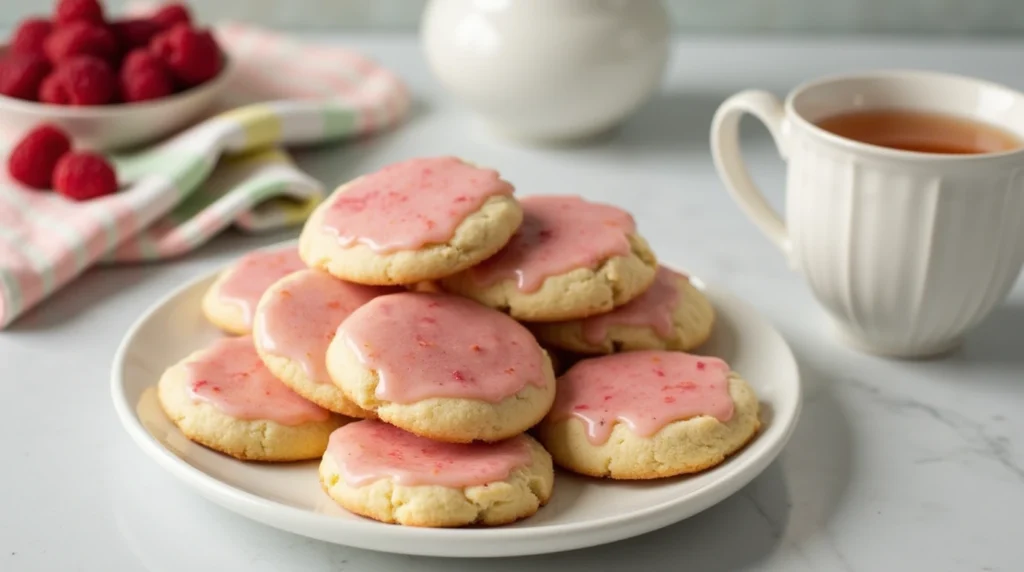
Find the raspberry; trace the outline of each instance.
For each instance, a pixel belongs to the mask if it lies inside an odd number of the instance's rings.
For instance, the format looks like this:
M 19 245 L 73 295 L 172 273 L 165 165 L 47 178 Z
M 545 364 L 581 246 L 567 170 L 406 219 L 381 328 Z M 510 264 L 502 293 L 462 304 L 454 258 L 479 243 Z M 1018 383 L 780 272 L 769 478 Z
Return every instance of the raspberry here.
M 155 99 L 169 95 L 174 91 L 173 79 L 163 62 L 153 54 L 144 49 L 137 49 L 128 54 L 123 63 L 119 75 L 121 94 L 126 102 L 131 102 Z
M 178 24 L 191 24 L 191 16 L 189 10 L 185 5 L 178 3 L 165 5 L 159 9 L 152 15 L 150 19 L 164 30 L 168 30 Z
M 52 24 L 48 20 L 36 18 L 23 20 L 16 29 L 12 37 L 10 44 L 10 51 L 15 54 L 28 54 L 45 55 L 44 46 L 45 39 L 52 33 Z
M 55 20 L 58 25 L 62 25 L 77 21 L 85 21 L 100 25 L 102 25 L 104 21 L 103 9 L 98 0 L 59 0 L 55 9 Z
M 22 54 L 12 56 L 0 62 L 0 94 L 16 98 L 34 101 L 38 99 L 41 84 L 50 72 L 50 64 L 45 58 L 34 54 Z
M 161 26 L 151 20 L 145 19 L 129 19 L 115 22 L 111 24 L 111 29 L 125 50 L 130 50 L 139 47 L 144 47 L 148 45 L 154 36 L 162 30 Z
M 66 154 L 58 161 L 53 173 L 53 186 L 56 191 L 65 197 L 78 201 L 83 201 L 107 195 L 116 192 L 118 188 L 115 171 L 107 160 L 103 156 L 89 152 L 72 152 Z
M 45 53 L 55 65 L 68 58 L 80 55 L 91 55 L 112 62 L 117 61 L 119 52 L 117 39 L 110 29 L 86 22 L 78 21 L 59 28 L 48 37 L 44 45 Z
M 188 86 L 198 85 L 216 76 L 221 67 L 221 55 L 217 42 L 207 30 L 194 30 L 186 24 L 178 24 L 171 29 L 158 35 L 153 39 L 150 48 L 167 66 L 179 81 Z
M 39 189 L 48 189 L 51 185 L 51 179 L 56 165 L 61 158 L 70 151 L 71 144 L 66 134 L 58 128 L 49 124 L 41 124 L 26 134 L 14 148 L 9 156 L 7 164 L 8 171 L 11 177 L 27 186 Z
M 67 91 L 61 85 L 60 77 L 56 74 L 51 74 L 45 78 L 40 87 L 39 92 L 39 101 L 47 104 L 66 105 L 70 105 L 70 100 Z
M 108 104 L 115 96 L 116 79 L 113 71 L 107 63 L 91 56 L 79 56 L 60 63 L 51 75 L 44 81 L 40 91 L 41 99 L 47 103 L 65 103 L 77 106 Z

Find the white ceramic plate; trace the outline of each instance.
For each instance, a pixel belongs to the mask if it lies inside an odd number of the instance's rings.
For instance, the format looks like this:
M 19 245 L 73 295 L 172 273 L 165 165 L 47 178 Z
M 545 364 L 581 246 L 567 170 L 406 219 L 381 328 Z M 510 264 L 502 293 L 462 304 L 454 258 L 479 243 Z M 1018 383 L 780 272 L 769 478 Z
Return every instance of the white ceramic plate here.
M 233 511 L 271 526 L 329 542 L 385 552 L 452 557 L 495 557 L 557 552 L 602 544 L 642 534 L 685 519 L 725 499 L 760 474 L 779 453 L 791 435 L 802 404 L 797 364 L 786 342 L 753 308 L 719 289 L 703 287 L 717 309 L 718 321 L 713 337 L 701 352 L 724 358 L 753 385 L 763 403 L 763 431 L 749 446 L 716 468 L 694 476 L 635 483 L 593 479 L 558 473 L 552 500 L 534 516 L 511 526 L 492 528 L 432 529 L 387 525 L 352 515 L 335 505 L 319 487 L 316 462 L 275 465 L 243 463 L 189 442 L 163 414 L 156 399 L 155 386 L 164 369 L 221 334 L 203 319 L 199 301 L 215 275 L 210 275 L 181 287 L 156 304 L 130 329 L 116 355 L 112 372 L 112 397 L 119 416 L 128 433 L 159 465 L 209 499 Z

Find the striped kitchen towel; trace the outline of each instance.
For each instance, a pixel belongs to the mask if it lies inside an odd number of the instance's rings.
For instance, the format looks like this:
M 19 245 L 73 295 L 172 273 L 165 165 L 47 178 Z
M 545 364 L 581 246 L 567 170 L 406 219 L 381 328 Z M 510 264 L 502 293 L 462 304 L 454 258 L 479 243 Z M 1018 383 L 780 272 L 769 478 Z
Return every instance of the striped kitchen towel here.
M 230 225 L 254 232 L 300 223 L 324 196 L 323 186 L 297 168 L 282 147 L 291 144 L 312 143 L 356 137 L 397 124 L 407 112 L 410 96 L 396 75 L 358 54 L 337 46 L 302 43 L 281 35 L 241 24 L 227 24 L 214 29 L 235 66 L 221 111 L 155 147 L 112 157 L 121 182 L 130 186 L 114 195 L 82 203 L 71 202 L 56 194 L 25 189 L 8 177 L 5 168 L 0 176 L 0 329 L 95 264 L 164 259 L 189 252 Z

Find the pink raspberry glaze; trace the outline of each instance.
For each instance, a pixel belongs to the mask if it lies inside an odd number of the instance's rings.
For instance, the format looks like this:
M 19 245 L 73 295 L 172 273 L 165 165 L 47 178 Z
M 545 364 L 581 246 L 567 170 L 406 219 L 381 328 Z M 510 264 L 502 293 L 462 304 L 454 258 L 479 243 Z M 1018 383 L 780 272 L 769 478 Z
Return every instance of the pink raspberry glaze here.
M 481 485 L 506 479 L 514 469 L 530 465 L 532 459 L 528 443 L 522 435 L 497 443 L 455 444 L 436 442 L 401 430 L 388 424 L 372 420 L 363 420 L 346 425 L 331 433 L 327 450 L 337 464 L 344 482 L 350 486 L 359 487 L 389 477 L 397 484 L 405 486 L 432 485 L 457 488 Z
M 206 401 L 230 417 L 243 420 L 267 420 L 290 426 L 328 420 L 330 413 L 299 396 L 277 379 L 266 369 L 255 350 L 251 337 L 244 336 L 217 340 L 199 357 L 185 364 L 187 375 L 186 388 L 193 400 Z
M 607 313 L 589 317 L 582 320 L 582 332 L 585 342 L 596 345 L 603 343 L 610 326 L 627 326 L 650 327 L 662 338 L 670 338 L 673 333 L 673 314 L 680 301 L 678 281 L 686 277 L 664 267 L 659 266 L 654 282 L 641 296 Z
M 430 398 L 462 398 L 497 403 L 516 394 L 529 384 L 543 388 L 548 383 L 543 372 L 543 355 L 534 337 L 525 327 L 506 315 L 464 298 L 440 294 L 402 293 L 374 299 L 353 312 L 342 324 L 337 333 L 365 366 L 378 371 L 380 378 L 375 395 L 382 400 L 407 404 Z
M 548 420 L 555 423 L 575 416 L 585 424 L 589 441 L 595 445 L 606 443 L 616 422 L 626 423 L 632 432 L 641 437 L 651 437 L 669 423 L 704 415 L 726 422 L 732 417 L 734 406 L 728 387 L 729 366 L 720 359 L 670 351 L 637 351 L 581 360 L 558 379 L 556 399 Z
M 469 270 L 474 281 L 486 287 L 507 279 L 516 279 L 519 290 L 531 293 L 539 289 L 548 277 L 563 274 L 578 268 L 594 268 L 605 259 L 628 254 L 631 248 L 626 236 L 635 232 L 635 222 L 630 214 L 614 206 L 586 201 L 577 196 L 533 196 L 519 199 L 524 211 L 523 223 L 506 246 L 494 256 Z
M 252 252 L 242 257 L 231 270 L 219 287 L 217 294 L 223 301 L 237 306 L 243 311 L 246 324 L 251 326 L 255 309 L 261 296 L 274 282 L 291 273 L 306 267 L 299 257 L 296 246 L 279 249 Z
M 299 362 L 306 376 L 319 383 L 331 383 L 325 364 L 326 351 L 340 324 L 351 312 L 377 296 L 403 291 L 398 288 L 364 286 L 340 280 L 326 273 L 316 270 L 305 270 L 298 273 L 291 279 L 286 289 L 279 291 L 279 295 L 269 299 L 258 308 L 255 320 L 255 327 L 259 333 L 263 351 Z
M 419 158 L 393 164 L 352 182 L 344 192 L 334 194 L 323 216 L 323 228 L 336 235 L 341 246 L 346 247 L 360 243 L 379 253 L 418 249 L 425 245 L 444 243 L 452 238 L 458 225 L 469 215 L 480 209 L 489 197 L 513 194 L 514 188 L 493 170 L 474 167 L 452 157 L 436 158 Z

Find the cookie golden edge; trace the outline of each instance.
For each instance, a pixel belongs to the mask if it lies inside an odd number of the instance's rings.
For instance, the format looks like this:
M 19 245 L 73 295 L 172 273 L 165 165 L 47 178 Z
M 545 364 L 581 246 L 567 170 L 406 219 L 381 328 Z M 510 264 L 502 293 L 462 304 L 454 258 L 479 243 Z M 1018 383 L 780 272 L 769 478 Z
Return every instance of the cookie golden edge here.
M 589 476 L 619 480 L 650 480 L 700 472 L 719 465 L 754 439 L 760 431 L 760 405 L 756 395 L 748 383 L 735 373 L 730 373 L 729 390 L 735 405 L 733 417 L 725 424 L 710 416 L 701 416 L 668 424 L 651 437 L 642 437 L 633 433 L 625 423 L 617 422 L 605 444 L 594 445 L 588 440 L 584 423 L 575 417 L 552 423 L 545 419 L 537 428 L 535 434 L 552 456 L 557 465 L 572 472 Z
M 347 247 L 339 245 L 337 237 L 323 228 L 324 213 L 335 203 L 330 198 L 317 207 L 304 225 L 299 240 L 299 256 L 309 267 L 322 269 L 339 278 L 352 282 L 370 285 L 405 285 L 434 280 L 460 272 L 488 258 L 505 246 L 522 222 L 523 212 L 517 200 L 511 195 L 499 195 L 488 198 L 478 210 L 465 217 L 456 228 L 451 239 L 444 243 L 427 245 L 415 250 L 406 250 L 389 253 L 376 253 L 366 245 L 358 243 Z M 353 183 L 348 183 L 335 191 L 335 196 L 344 193 Z
M 540 422 L 548 412 L 554 402 L 556 383 L 551 360 L 547 353 L 538 346 L 537 350 L 543 354 L 542 374 L 545 380 L 543 388 L 529 383 L 515 394 L 495 403 L 472 399 L 443 397 L 426 399 L 407 404 L 379 400 L 375 394 L 379 379 L 378 372 L 363 365 L 342 336 L 333 340 L 327 352 L 327 369 L 332 379 L 348 398 L 361 408 L 374 412 L 380 420 L 422 437 L 450 443 L 467 443 L 475 441 L 496 442 L 518 435 Z
M 289 358 L 271 353 L 266 347 L 264 336 L 265 328 L 261 326 L 266 307 L 274 298 L 281 295 L 281 291 L 287 288 L 297 279 L 299 274 L 309 270 L 301 270 L 280 279 L 269 287 L 261 297 L 254 314 L 254 325 L 252 334 L 255 348 L 258 355 L 271 374 L 300 396 L 330 411 L 352 418 L 375 419 L 376 415 L 372 412 L 363 409 L 347 398 L 341 390 L 329 380 L 322 383 L 308 377 L 301 364 Z
M 216 327 L 226 333 L 237 336 L 246 335 L 251 332 L 251 325 L 247 323 L 243 309 L 234 304 L 224 301 L 220 295 L 220 289 L 234 270 L 233 266 L 220 272 L 205 293 L 201 301 L 201 309 L 204 317 Z
M 537 291 L 528 293 L 520 291 L 514 279 L 507 279 L 486 287 L 479 286 L 468 271 L 441 279 L 441 285 L 446 291 L 473 299 L 483 304 L 507 313 L 516 319 L 528 322 L 549 322 L 579 319 L 607 312 L 630 301 L 644 292 L 654 282 L 658 261 L 644 238 L 637 234 L 629 234 L 630 251 L 627 255 L 609 257 L 594 268 L 578 268 L 563 274 L 548 277 Z
M 585 339 L 582 320 L 528 324 L 531 330 L 543 345 L 577 353 L 596 355 L 628 351 L 651 350 L 690 351 L 700 347 L 711 337 L 716 321 L 716 313 L 709 299 L 684 276 L 678 279 L 680 300 L 672 314 L 673 333 L 669 338 L 663 338 L 650 326 L 610 325 L 605 336 L 600 344 L 591 344 Z
M 205 447 L 244 461 L 285 462 L 315 459 L 324 454 L 330 434 L 349 420 L 334 414 L 326 421 L 310 422 L 294 426 L 284 425 L 271 420 L 241 420 L 227 415 L 211 404 L 191 399 L 187 391 L 187 371 L 184 364 L 201 356 L 203 349 L 194 353 L 167 369 L 158 382 L 157 394 L 160 405 L 166 415 L 188 439 Z
M 343 480 L 337 463 L 328 450 L 324 455 L 319 468 L 321 488 L 337 503 L 350 512 L 382 522 L 417 527 L 459 527 L 473 525 L 498 526 L 511 523 L 532 516 L 550 500 L 554 486 L 554 471 L 551 456 L 539 443 L 528 435 L 523 435 L 530 445 L 531 461 L 529 465 L 516 468 L 503 480 L 462 488 L 428 485 L 408 486 L 396 484 L 389 477 L 358 487 L 349 486 Z

